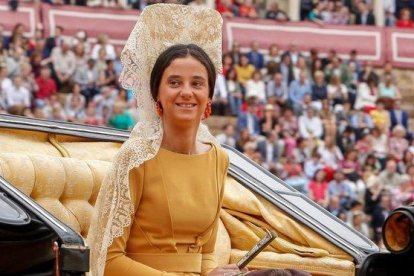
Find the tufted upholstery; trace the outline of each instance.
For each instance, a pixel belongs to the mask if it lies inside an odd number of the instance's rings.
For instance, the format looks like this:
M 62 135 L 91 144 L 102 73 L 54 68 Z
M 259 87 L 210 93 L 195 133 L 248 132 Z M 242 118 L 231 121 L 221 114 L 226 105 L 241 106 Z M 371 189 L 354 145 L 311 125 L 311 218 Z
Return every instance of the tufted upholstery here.
M 65 158 L 36 154 L 4 153 L 0 155 L 0 174 L 6 179 L 36 201 L 43 207 L 59 219 L 81 234 L 85 237 L 87 234 L 94 205 L 101 183 L 110 163 L 109 161 L 89 160 L 82 160 L 71 158 Z
M 86 237 L 98 192 L 102 181 L 120 144 L 112 142 L 99 142 L 77 137 L 11 129 L 0 129 L 0 175 L 36 201 L 56 217 Z M 283 243 L 274 242 L 268 252 L 259 255 L 252 263 L 252 268 L 284 268 L 291 267 L 304 269 L 318 275 L 354 275 L 355 267 L 350 256 L 311 230 L 295 221 L 262 198 L 243 187 L 232 178 L 228 178 L 216 245 L 216 254 L 219 264 L 234 263 L 259 240 L 258 226 L 275 229 Z M 299 254 L 304 247 L 307 254 Z

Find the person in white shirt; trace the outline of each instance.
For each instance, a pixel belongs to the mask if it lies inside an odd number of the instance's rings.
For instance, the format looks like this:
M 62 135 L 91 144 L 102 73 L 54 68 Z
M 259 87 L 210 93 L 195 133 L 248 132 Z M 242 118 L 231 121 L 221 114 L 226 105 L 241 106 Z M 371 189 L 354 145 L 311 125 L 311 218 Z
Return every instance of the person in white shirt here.
M 13 85 L 7 89 L 5 95 L 6 105 L 8 109 L 10 109 L 14 107 L 30 107 L 30 92 L 23 86 L 22 85 L 22 80 L 20 76 L 16 76 L 13 81 Z
M 338 163 L 339 165 L 340 161 L 344 159 L 343 155 L 338 146 L 336 146 L 334 139 L 330 136 L 326 136 L 323 144 L 318 147 L 317 152 L 320 154 L 321 158 L 321 162 L 325 165 L 330 167 L 335 170 L 338 168 Z
M 6 108 L 5 97 L 6 91 L 13 85 L 11 80 L 7 77 L 8 71 L 7 72 L 7 67 L 3 66 L 0 66 L 0 108 Z
M 299 122 L 298 120 L 299 128 L 299 132 L 301 137 L 304 138 L 321 138 L 323 134 L 323 127 L 321 119 L 317 116 L 315 116 L 315 111 L 313 107 L 309 106 L 306 110 L 305 114 L 299 117 Z
M 234 147 L 236 146 L 236 141 L 234 137 L 235 133 L 235 126 L 232 124 L 226 124 L 223 128 L 223 133 L 218 134 L 216 137 L 217 141 L 221 144 L 225 144 L 229 146 Z
M 253 74 L 251 79 L 247 81 L 246 86 L 246 96 L 247 98 L 252 97 L 256 97 L 260 103 L 266 103 L 266 95 L 265 84 L 262 78 L 261 74 L 259 70 L 256 70 Z
M 111 44 L 109 44 L 109 37 L 105 34 L 100 34 L 98 38 L 97 44 L 95 44 L 92 50 L 91 57 L 95 60 L 99 59 L 98 58 L 100 49 L 104 47 L 106 55 L 105 59 L 108 60 L 115 60 L 116 58 L 116 52 L 114 46 Z
M 74 53 L 70 50 L 70 46 L 69 41 L 65 39 L 60 47 L 55 47 L 52 51 L 51 57 L 53 64 L 54 69 L 56 73 L 59 83 L 58 83 L 60 87 L 66 84 L 70 81 L 72 76 L 75 72 L 76 68 L 76 58 Z
M 212 104 L 213 114 L 222 116 L 226 115 L 226 111 L 228 103 L 228 94 L 225 77 L 221 74 L 218 74 L 216 80 L 213 99 L 212 100 Z

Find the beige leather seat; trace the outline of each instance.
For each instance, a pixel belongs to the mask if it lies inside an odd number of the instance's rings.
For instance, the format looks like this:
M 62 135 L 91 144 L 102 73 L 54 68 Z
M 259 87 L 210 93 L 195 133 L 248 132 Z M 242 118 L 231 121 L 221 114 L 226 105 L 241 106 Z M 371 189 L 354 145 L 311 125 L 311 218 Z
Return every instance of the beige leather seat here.
M 0 175 L 36 201 L 55 216 L 85 237 L 88 232 L 91 217 L 94 211 L 93 207 L 102 181 L 110 165 L 110 162 L 121 143 L 100 142 L 74 137 L 27 131 L 2 129 L 0 135 Z M 303 269 L 318 275 L 355 275 L 355 266 L 350 256 L 311 230 L 295 221 L 262 198 L 248 190 L 229 177 L 226 184 L 225 196 L 216 248 L 216 254 L 220 264 L 235 263 L 258 241 L 263 234 L 262 228 L 270 228 L 276 231 L 279 236 L 269 247 L 252 262 L 250 268 L 294 268 Z

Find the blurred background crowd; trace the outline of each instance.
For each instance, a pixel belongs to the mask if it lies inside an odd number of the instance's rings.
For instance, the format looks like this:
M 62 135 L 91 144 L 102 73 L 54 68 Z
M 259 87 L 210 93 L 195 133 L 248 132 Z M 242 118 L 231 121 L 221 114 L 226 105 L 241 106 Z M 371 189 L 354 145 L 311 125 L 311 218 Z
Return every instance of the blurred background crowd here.
M 414 141 L 410 128 L 408 112 L 402 109 L 398 79 L 390 62 L 380 68 L 374 68 L 370 62 L 361 62 L 356 50 L 351 50 L 347 59 L 340 58 L 333 48 L 326 57 L 311 49 L 307 52 L 299 52 L 295 44 L 282 51 L 277 44 L 271 45 L 264 55 L 258 42 L 252 41 L 249 51 L 241 52 L 239 43 L 234 40 L 232 50 L 223 54 L 223 73 L 218 75 L 213 102 L 213 115 L 226 116 L 228 122 L 217 136 L 220 142 L 234 147 L 293 187 L 306 194 L 313 200 L 381 246 L 381 226 L 389 211 L 398 206 L 414 203 Z M 118 80 L 122 67 L 120 56 L 122 48 L 110 44 L 108 35 L 102 34 L 94 45 L 89 42 L 87 33 L 81 30 L 73 37 L 65 36 L 65 30 L 57 25 L 53 37 L 45 37 L 41 28 L 37 29 L 34 37 L 25 37 L 23 24 L 16 25 L 10 37 L 3 34 L 4 27 L 0 23 L 0 112 L 36 118 L 65 121 L 130 130 L 139 119 L 136 109 L 136 102 L 131 92 L 120 87 Z M 341 1 L 301 1 L 301 18 L 321 24 L 352 24 L 375 25 L 375 18 L 372 12 L 372 1 L 345 0 Z M 209 3 L 203 0 L 195 0 L 188 5 L 214 5 L 223 16 L 258 17 L 281 21 L 290 20 L 285 11 L 279 10 L 276 3 L 266 10 L 261 1 L 221 0 Z M 385 25 L 412 28 L 414 1 L 384 1 L 386 10 Z M 100 2 L 96 5 L 141 8 L 155 1 L 116 1 Z M 55 4 L 68 4 L 87 5 L 89 1 L 60 1 L 46 1 Z

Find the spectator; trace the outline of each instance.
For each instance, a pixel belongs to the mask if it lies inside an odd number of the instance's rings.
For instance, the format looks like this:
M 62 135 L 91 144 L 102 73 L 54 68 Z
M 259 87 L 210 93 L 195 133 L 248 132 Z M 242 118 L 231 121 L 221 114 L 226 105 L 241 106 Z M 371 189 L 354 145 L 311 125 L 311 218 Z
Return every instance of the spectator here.
M 395 22 L 396 3 L 396 0 L 383 0 L 383 5 L 385 16 L 385 26 L 394 26 Z
M 55 47 L 59 47 L 62 43 L 63 42 L 63 38 L 62 36 L 64 31 L 63 27 L 59 26 L 56 26 L 54 30 L 54 35 L 48 38 L 47 38 L 44 49 L 42 55 L 43 57 L 47 58 L 51 55 L 52 51 Z
M 235 133 L 235 129 L 234 125 L 230 124 L 226 124 L 223 128 L 223 133 L 217 135 L 216 138 L 219 143 L 224 144 L 225 144 L 232 147 L 236 147 L 236 141 L 234 137 Z
M 285 181 L 288 185 L 296 189 L 300 192 L 306 193 L 308 191 L 304 190 L 307 189 L 306 185 L 308 182 L 303 172 L 302 166 L 298 163 L 295 157 L 296 156 L 289 156 L 288 158 L 287 156 L 287 161 L 283 166 L 283 170 L 281 174 L 281 176 Z
M 320 118 L 322 122 L 323 126 L 323 132 L 325 136 L 329 136 L 336 137 L 337 129 L 336 117 L 334 112 L 333 112 L 328 100 L 324 100 L 323 102 L 322 100 L 322 108 L 320 112 Z
M 291 62 L 291 64 L 297 64 L 299 58 L 303 55 L 298 51 L 297 46 L 295 43 L 291 43 L 289 46 L 288 52 L 287 50 L 284 54 L 285 55 L 289 55 Z
M 236 142 L 236 149 L 241 152 L 245 152 L 244 151 L 246 144 L 252 140 L 252 138 L 249 133 L 249 129 L 247 128 L 243 128 L 239 130 L 239 137 L 237 141 Z
M 328 167 L 334 170 L 337 170 L 340 163 L 343 159 L 343 155 L 339 148 L 334 142 L 335 142 L 334 138 L 330 136 L 326 136 L 323 143 L 319 146 L 317 150 L 318 152 L 321 156 L 321 162 L 325 165 L 323 166 Z
M 298 121 L 299 127 L 300 136 L 306 139 L 310 138 L 314 138 L 318 139 L 321 138 L 323 133 L 323 129 L 322 122 L 318 116 L 315 116 L 315 110 L 311 107 L 309 107 L 306 111 L 304 115 L 300 116 Z
M 311 180 L 309 184 L 308 195 L 309 198 L 323 207 L 326 208 L 328 207 L 329 201 L 328 183 L 325 179 L 326 176 L 324 171 L 320 169 L 315 172 L 313 180 Z
M 246 97 L 248 98 L 253 97 L 257 98 L 258 102 L 262 104 L 266 103 L 267 99 L 266 98 L 265 84 L 262 78 L 261 74 L 259 70 L 257 70 L 252 74 L 252 78 L 246 82 Z
M 341 169 L 348 180 L 352 182 L 356 183 L 360 176 L 361 172 L 361 168 L 358 161 L 358 151 L 355 149 L 347 152 L 345 156 L 345 159 L 341 161 L 340 166 Z
M 288 95 L 288 88 L 283 80 L 283 77 L 281 73 L 275 73 L 272 80 L 270 80 L 267 84 L 267 98 L 269 101 L 273 101 L 277 103 L 282 106 L 283 106 L 287 103 Z
M 377 159 L 378 159 L 381 165 L 382 170 L 385 166 L 386 159 L 388 155 L 389 150 L 388 145 L 388 137 L 385 133 L 385 132 L 378 128 L 374 128 L 371 130 L 372 138 L 372 149 L 373 153 Z
M 241 55 L 242 55 L 240 51 L 240 43 L 236 40 L 234 40 L 232 44 L 232 48 L 230 53 L 229 54 L 231 55 L 233 62 L 233 64 L 240 64 L 241 60 Z M 248 61 L 247 62 L 248 64 Z
M 401 181 L 399 186 L 392 189 L 391 193 L 393 202 L 392 201 L 393 208 L 397 208 L 402 206 L 406 206 L 412 204 L 414 201 L 414 187 L 412 184 L 410 176 L 404 173 L 401 177 Z
M 260 134 L 264 136 L 268 133 L 273 131 L 277 125 L 278 121 L 275 110 L 275 107 L 271 104 L 267 104 L 265 107 L 264 111 L 264 115 L 262 119 L 260 121 L 261 132 Z
M 323 100 L 327 99 L 328 95 L 327 87 L 325 83 L 324 77 L 324 73 L 321 71 L 316 71 L 314 74 L 314 78 L 315 82 L 312 86 L 312 101 L 314 102 L 314 106 L 318 108 L 316 109 L 321 109 Z
M 49 68 L 50 67 L 45 66 L 43 67 L 42 67 L 40 76 L 36 79 L 36 83 L 38 87 L 38 91 L 35 94 L 35 106 L 42 108 L 45 104 L 45 100 L 51 95 L 57 93 L 57 87 L 55 82 L 51 77 L 51 72 Z
M 408 142 L 405 138 L 406 132 L 403 126 L 401 125 L 397 125 L 393 128 L 392 132 L 392 136 L 389 141 L 389 153 L 397 162 L 401 160 L 402 160 L 404 152 L 408 149 Z
M 230 114 L 233 116 L 237 116 L 241 109 L 243 95 L 241 91 L 241 87 L 238 81 L 237 82 L 237 77 L 235 69 L 231 68 L 227 71 L 226 80 L 226 87 L 227 89 L 230 108 Z
M 108 86 L 112 88 L 119 88 L 119 85 L 117 79 L 118 79 L 115 71 L 114 66 L 113 60 L 106 60 L 106 67 L 104 70 L 100 71 L 99 80 L 99 85 L 102 86 Z
M 7 68 L 5 64 L 0 64 L 0 106 L 3 106 L 1 107 L 6 108 L 5 103 L 6 91 L 10 89 L 13 85 L 12 81 L 7 77 Z
M 394 108 L 389 112 L 390 116 L 390 130 L 395 129 L 393 128 L 397 125 L 402 125 L 407 133 L 409 129 L 409 124 L 408 119 L 409 121 L 409 116 L 407 112 L 401 108 L 401 101 L 402 100 L 398 99 L 394 101 Z
M 322 12 L 324 8 L 324 2 L 317 2 L 314 4 L 314 8 L 309 13 L 307 19 L 312 22 L 314 22 L 320 25 L 322 25 L 324 24 L 322 16 Z
M 271 44 L 269 47 L 269 49 L 268 54 L 264 56 L 264 63 L 266 67 L 269 63 L 270 62 L 274 62 L 278 67 L 281 60 L 279 53 L 279 46 L 276 44 Z
M 112 114 L 112 108 L 114 104 L 116 96 L 116 90 L 113 90 L 109 87 L 105 86 L 101 88 L 101 93 L 96 95 L 93 99 L 93 101 L 96 107 L 96 113 L 100 116 L 104 116 L 106 111 L 106 114 Z
M 300 19 L 303 21 L 308 18 L 309 13 L 312 11 L 313 7 L 313 0 L 301 0 L 300 9 Z
M 76 100 L 79 100 L 81 108 L 86 106 L 86 99 L 81 93 L 81 89 L 79 85 L 78 84 L 74 84 L 72 88 L 72 89 L 71 93 L 66 96 L 65 105 L 65 110 L 68 110 L 73 101 L 71 99 L 75 97 L 79 99 Z
M 257 149 L 260 154 L 262 159 L 264 162 L 264 167 L 270 170 L 275 171 L 279 162 L 279 159 L 282 155 L 284 146 L 282 141 L 279 140 L 276 133 L 272 131 L 266 133 L 266 139 L 257 143 Z
M 217 74 L 217 77 L 214 90 L 214 95 L 212 101 L 212 114 L 217 115 L 223 116 L 227 114 L 228 100 L 228 94 L 225 77 L 221 74 Z
M 245 55 L 241 55 L 240 58 L 240 64 L 235 66 L 237 78 L 241 86 L 245 88 L 247 82 L 252 76 L 255 70 L 255 67 L 251 64 L 249 64 L 249 58 Z
M 317 150 L 314 150 L 311 155 L 311 158 L 307 158 L 305 162 L 304 163 L 304 172 L 307 177 L 309 180 L 314 179 L 315 175 L 318 170 L 322 170 L 324 167 L 321 160 L 321 156 L 318 152 Z
M 254 8 L 253 0 L 244 0 L 240 5 L 239 10 L 239 14 L 241 17 L 254 18 L 258 18 L 259 16 L 257 12 L 255 6 Z
M 398 162 L 398 170 L 401 174 L 405 174 L 408 170 L 408 168 L 414 164 L 414 154 L 408 149 L 404 151 L 402 159 Z
M 292 105 L 296 113 L 298 114 L 300 110 L 301 104 L 302 103 L 305 96 L 305 94 L 310 94 L 312 90 L 309 81 L 308 81 L 306 72 L 302 72 L 301 71 L 299 80 L 293 80 L 289 88 L 289 98 Z
M 334 179 L 330 182 L 329 183 L 328 189 L 329 193 L 329 197 L 337 197 L 339 200 L 340 205 L 342 209 L 347 209 L 349 208 L 351 203 L 356 197 L 344 175 L 342 171 L 341 170 L 337 170 L 334 175 Z
M 397 162 L 393 159 L 389 159 L 386 163 L 386 165 L 385 170 L 380 173 L 379 176 L 379 180 L 382 186 L 383 187 L 389 190 L 390 189 L 396 187 L 400 184 L 401 180 L 401 176 L 397 171 Z
M 268 19 L 275 20 L 279 22 L 284 22 L 289 21 L 289 18 L 285 12 L 279 9 L 279 6 L 277 2 L 272 2 L 270 5 L 269 9 L 267 10 L 265 18 Z
M 400 11 L 400 19 L 396 21 L 396 27 L 401 28 L 408 28 L 412 29 L 414 27 L 414 23 L 411 18 L 411 10 L 406 8 L 405 8 Z
M 81 98 L 83 97 L 80 93 L 80 89 L 78 87 L 77 91 L 79 91 L 77 94 L 72 94 L 67 103 L 65 108 L 65 112 L 67 116 L 66 120 L 70 122 L 78 122 L 82 121 L 85 115 L 85 112 L 84 103 L 81 101 L 85 99 Z
M 390 116 L 389 111 L 385 110 L 385 105 L 383 100 L 379 99 L 376 103 L 376 109 L 372 111 L 371 112 L 370 114 L 372 118 L 372 120 L 375 126 L 379 128 L 384 130 L 388 130 L 390 126 Z
M 100 50 L 103 49 L 105 50 L 105 55 L 104 59 L 107 60 L 112 60 L 116 59 L 116 54 L 115 49 L 113 45 L 109 43 L 109 39 L 108 35 L 104 34 L 100 34 L 98 37 L 98 40 L 92 50 L 91 57 L 96 60 L 98 59 Z
M 373 82 L 374 86 L 378 86 L 379 78 L 377 74 L 375 72 L 373 68 L 372 62 L 368 61 L 365 64 L 363 69 L 359 76 L 359 81 L 368 83 Z
M 362 82 L 358 85 L 355 104 L 354 103 L 354 108 L 357 110 L 363 110 L 368 112 L 374 109 L 375 109 L 376 104 L 378 97 L 378 91 L 374 80 L 370 79 L 368 83 Z
M 302 72 L 306 72 L 308 79 L 311 79 L 312 77 L 309 71 L 308 70 L 305 57 L 304 57 L 301 55 L 299 55 L 297 59 L 297 61 L 294 67 L 293 68 L 294 77 L 295 79 L 299 79 L 300 77 L 300 73 Z
M 95 65 L 95 61 L 92 59 L 88 59 L 87 64 L 81 66 L 77 68 L 74 75 L 73 80 L 76 84 L 80 85 L 82 94 L 86 97 L 87 104 L 95 95 L 99 93 L 98 85 L 99 75 L 100 75 Z
M 248 60 L 249 58 L 249 63 L 253 65 L 256 69 L 262 69 L 264 66 L 264 56 L 259 51 L 259 44 L 257 41 L 253 41 L 251 45 L 251 51 L 247 54 Z
M 216 7 L 217 11 L 224 17 L 228 17 L 231 18 L 235 16 L 238 12 L 236 13 L 237 8 L 233 5 L 232 0 L 219 0 Z
M 34 78 L 34 76 L 32 72 L 32 65 L 31 67 L 30 63 L 24 63 L 22 64 L 21 65 L 21 70 L 22 86 L 26 88 L 29 91 L 30 95 L 37 92 L 39 88 Z
M 92 102 L 90 105 L 89 103 L 86 109 L 85 114 L 85 115 L 82 120 L 82 123 L 89 125 L 98 126 L 104 125 L 101 117 L 96 114 L 96 111 L 95 106 Z
M 76 69 L 76 58 L 74 54 L 70 49 L 69 40 L 65 39 L 60 43 L 62 43 L 60 47 L 56 47 L 52 50 L 51 57 L 53 64 L 54 71 L 56 75 L 57 84 L 60 91 L 62 88 L 66 88 L 70 85 L 71 78 L 74 73 Z
M 289 87 L 289 86 L 294 79 L 294 76 L 292 64 L 290 55 L 286 54 L 283 54 L 281 58 L 281 62 L 279 66 L 279 71 L 282 75 L 283 76 L 283 80 L 285 83 L 285 85 Z
M 358 5 L 358 13 L 356 14 L 355 23 L 358 25 L 375 25 L 375 16 L 365 3 L 361 1 Z
M 232 55 L 229 53 L 225 53 L 227 54 L 223 54 L 222 61 L 223 61 L 223 65 L 222 74 L 226 76 L 229 70 L 233 69 L 234 67 Z
M 352 214 L 352 221 L 350 225 L 351 227 L 359 232 L 365 236 L 365 237 L 370 238 L 370 236 L 369 229 L 367 224 L 364 220 L 364 214 L 360 211 L 354 211 Z
M 333 102 L 333 106 L 337 105 L 337 104 L 341 105 L 346 101 L 348 100 L 348 91 L 345 85 L 341 83 L 340 77 L 338 75 L 334 75 L 329 79 L 331 79 L 329 85 L 328 83 L 327 88 L 328 98 Z
M 339 197 L 337 196 L 329 196 L 329 203 L 327 209 L 330 213 L 339 218 L 339 215 L 342 213 L 344 213 L 344 210 L 342 206 L 341 208 Z
M 331 23 L 338 25 L 349 25 L 350 23 L 350 12 L 348 7 L 342 6 L 339 4 L 342 2 L 336 2 L 337 8 L 336 7 L 336 11 L 334 14 L 333 22 Z
M 392 75 L 388 74 L 386 75 L 384 75 L 384 82 L 381 82 L 379 85 L 379 96 L 381 97 L 393 99 L 400 99 L 401 97 L 400 93 L 398 89 L 393 83 Z
M 109 118 L 108 125 L 111 127 L 118 128 L 116 129 L 130 130 L 132 129 L 135 123 L 132 118 L 130 114 L 126 112 L 126 106 L 124 102 L 120 101 L 116 101 L 113 105 L 113 115 Z
M 242 129 L 248 128 L 247 129 L 249 134 L 251 135 L 256 136 L 260 134 L 260 126 L 258 117 L 256 115 L 256 105 L 252 102 L 248 102 L 247 107 L 247 111 L 245 112 L 240 113 L 238 119 L 238 128 L 239 134 Z
M 293 112 L 292 109 L 288 108 L 287 108 L 283 111 L 283 115 L 279 122 L 279 124 L 281 128 L 282 131 L 288 131 L 290 134 L 295 136 L 298 131 L 299 131 L 299 127 L 297 118 L 295 117 Z
M 10 109 L 18 109 L 22 111 L 24 107 L 30 107 L 31 96 L 29 91 L 22 85 L 22 79 L 20 76 L 16 76 L 13 80 L 13 85 L 9 87 L 8 88 L 5 92 L 5 98 L 6 106 L 10 113 Z

